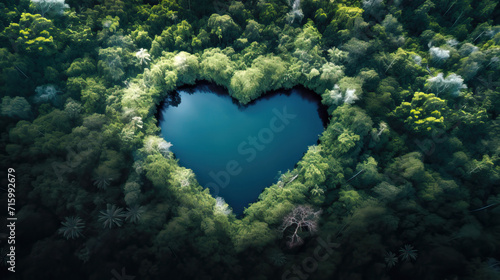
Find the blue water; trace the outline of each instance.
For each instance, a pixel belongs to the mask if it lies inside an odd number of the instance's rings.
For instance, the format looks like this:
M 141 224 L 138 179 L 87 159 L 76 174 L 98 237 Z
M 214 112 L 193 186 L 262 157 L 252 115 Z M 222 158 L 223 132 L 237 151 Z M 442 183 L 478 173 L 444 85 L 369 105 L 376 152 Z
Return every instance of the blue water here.
M 324 128 L 326 112 L 321 105 L 319 98 L 305 89 L 284 90 L 270 94 L 246 106 L 239 105 L 221 88 L 208 85 L 199 85 L 194 87 L 178 90 L 175 95 L 163 103 L 159 116 L 162 135 L 165 140 L 173 144 L 171 149 L 179 160 L 180 165 L 193 170 L 199 183 L 204 187 L 208 187 L 213 196 L 223 197 L 236 214 L 241 214 L 250 203 L 255 202 L 262 191 L 276 181 L 278 172 L 285 172 L 292 169 L 311 145 L 315 145 Z

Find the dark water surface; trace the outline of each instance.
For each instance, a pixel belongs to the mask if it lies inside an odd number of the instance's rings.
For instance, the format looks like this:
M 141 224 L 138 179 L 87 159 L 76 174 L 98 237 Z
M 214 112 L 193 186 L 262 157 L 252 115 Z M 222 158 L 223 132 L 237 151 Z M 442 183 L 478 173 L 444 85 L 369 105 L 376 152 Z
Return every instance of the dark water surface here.
M 180 165 L 193 170 L 199 183 L 204 187 L 209 187 L 212 195 L 223 197 L 236 214 L 240 214 L 250 203 L 255 202 L 262 191 L 276 181 L 278 172 L 285 172 L 292 169 L 311 145 L 315 145 L 326 124 L 327 114 L 317 95 L 303 88 L 273 92 L 246 106 L 239 105 L 223 89 L 211 85 L 201 84 L 196 86 L 177 90 L 174 96 L 162 104 L 159 114 L 161 132 L 164 139 L 173 144 L 171 149 L 179 160 Z

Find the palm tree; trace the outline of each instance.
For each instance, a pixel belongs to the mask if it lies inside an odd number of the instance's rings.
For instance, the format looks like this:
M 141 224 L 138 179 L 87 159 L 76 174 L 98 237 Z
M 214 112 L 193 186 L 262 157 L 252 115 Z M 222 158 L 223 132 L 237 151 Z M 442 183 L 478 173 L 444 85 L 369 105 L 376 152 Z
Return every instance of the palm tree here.
M 413 249 L 413 246 L 407 244 L 399 250 L 401 259 L 405 261 L 414 260 L 416 260 L 418 253 L 417 255 L 417 250 Z
M 151 61 L 150 56 L 150 55 L 146 49 L 142 48 L 137 52 L 136 53 L 136 58 L 139 59 L 139 63 L 142 65 L 144 64 L 148 64 L 149 61 Z
M 266 256 L 273 265 L 278 266 L 282 266 L 286 263 L 287 259 L 286 257 L 281 250 L 277 249 L 271 249 L 267 254 Z
M 316 184 L 315 187 L 310 190 L 311 194 L 314 196 L 320 196 L 324 194 L 324 190 Z
M 398 261 L 397 255 L 390 251 L 387 251 L 385 255 L 385 262 L 387 263 L 388 267 L 392 267 L 395 266 Z
M 112 228 L 114 224 L 118 227 L 121 227 L 125 214 L 123 213 L 123 209 L 118 207 L 114 205 L 107 204 L 107 209 L 104 211 L 100 211 L 99 221 L 103 222 L 103 228 L 107 228 L 105 227 Z
M 142 215 L 145 211 L 144 206 L 135 205 L 127 208 L 127 211 L 125 215 L 127 221 L 132 221 L 130 222 L 136 223 L 141 220 L 142 216 Z
M 94 181 L 93 183 L 97 188 L 105 190 L 103 189 L 106 189 L 110 184 L 110 183 L 113 179 L 113 177 L 104 175 L 98 175 L 94 177 Z
M 84 222 L 79 217 L 75 216 L 70 216 L 72 217 L 66 217 L 64 222 L 62 222 L 62 227 L 57 231 L 61 234 L 67 239 L 75 239 L 83 235 L 81 232 L 85 226 L 84 227 Z

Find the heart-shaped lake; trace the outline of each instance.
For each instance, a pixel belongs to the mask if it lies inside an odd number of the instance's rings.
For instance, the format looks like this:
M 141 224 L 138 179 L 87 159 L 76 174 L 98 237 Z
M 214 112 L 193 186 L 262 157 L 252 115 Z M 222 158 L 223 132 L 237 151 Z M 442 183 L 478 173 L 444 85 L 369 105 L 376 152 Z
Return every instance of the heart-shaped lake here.
M 269 94 L 245 106 L 238 105 L 225 91 L 217 86 L 203 84 L 188 88 L 180 89 L 175 93 L 175 102 L 163 102 L 160 114 L 160 125 L 163 138 L 174 145 L 171 149 L 179 160 L 180 165 L 193 170 L 199 183 L 204 187 L 209 187 L 212 195 L 223 197 L 236 214 L 240 214 L 248 204 L 256 201 L 262 191 L 276 181 L 278 172 L 285 172 L 292 169 L 307 150 L 308 146 L 316 144 L 327 120 L 326 110 L 321 104 L 319 96 L 305 89 L 283 90 Z

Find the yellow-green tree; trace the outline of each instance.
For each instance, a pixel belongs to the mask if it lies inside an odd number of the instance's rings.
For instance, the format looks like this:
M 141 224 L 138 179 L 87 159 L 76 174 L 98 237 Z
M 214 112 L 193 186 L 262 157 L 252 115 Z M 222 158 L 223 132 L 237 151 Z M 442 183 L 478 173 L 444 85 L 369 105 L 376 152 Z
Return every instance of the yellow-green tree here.
M 58 48 L 54 39 L 54 36 L 58 35 L 59 31 L 54 25 L 50 19 L 43 18 L 40 14 L 35 14 L 23 13 L 18 23 L 12 23 L 4 30 L 3 35 L 8 38 L 14 50 L 14 51 L 24 53 L 35 56 L 49 56 L 55 54 Z
M 404 124 L 406 129 L 414 133 L 425 135 L 431 135 L 431 133 L 437 129 L 447 129 L 445 118 L 448 114 L 449 110 L 446 104 L 446 101 L 437 97 L 431 93 L 427 94 L 422 92 L 416 92 L 411 102 L 402 102 L 393 112 L 394 116 L 400 120 L 404 120 Z

